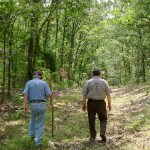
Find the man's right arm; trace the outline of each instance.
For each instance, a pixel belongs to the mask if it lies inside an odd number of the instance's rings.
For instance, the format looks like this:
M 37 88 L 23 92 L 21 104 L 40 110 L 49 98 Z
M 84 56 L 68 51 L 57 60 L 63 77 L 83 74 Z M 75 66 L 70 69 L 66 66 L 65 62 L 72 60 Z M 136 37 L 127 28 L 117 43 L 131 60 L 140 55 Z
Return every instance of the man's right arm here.
M 83 101 L 82 104 L 82 110 L 85 111 L 87 107 L 86 104 L 86 102 L 87 96 L 83 96 L 82 101 Z
M 28 111 L 28 92 L 29 86 L 29 82 L 27 82 L 23 92 L 23 96 L 24 106 L 24 112 L 27 113 Z
M 83 94 L 82 101 L 82 109 L 84 112 L 87 108 L 87 103 L 86 103 L 88 92 L 88 82 L 87 82 L 83 89 L 82 94 Z
M 27 113 L 28 111 L 28 94 L 24 93 L 23 97 L 24 103 L 24 112 Z

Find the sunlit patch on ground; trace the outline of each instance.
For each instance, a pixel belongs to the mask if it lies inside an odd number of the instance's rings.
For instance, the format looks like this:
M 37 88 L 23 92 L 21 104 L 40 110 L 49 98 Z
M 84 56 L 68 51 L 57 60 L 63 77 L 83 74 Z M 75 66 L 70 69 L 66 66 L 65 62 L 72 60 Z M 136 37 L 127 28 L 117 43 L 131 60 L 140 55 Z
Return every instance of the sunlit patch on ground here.
M 11 121 L 4 123 L 8 126 L 21 125 L 25 124 L 25 121 L 21 120 L 16 120 L 18 121 Z
M 108 114 L 107 139 L 108 139 L 106 145 L 101 144 L 97 142 L 92 144 L 88 142 L 89 134 L 88 120 L 87 116 L 87 112 L 83 112 L 81 108 L 82 106 L 81 94 L 81 90 L 75 89 L 68 90 L 63 93 L 57 97 L 53 97 L 54 111 L 54 137 L 52 137 L 52 113 L 51 106 L 47 102 L 47 112 L 45 125 L 44 130 L 44 146 L 46 146 L 41 149 L 64 150 L 127 150 L 149 150 L 150 144 L 150 105 L 150 99 L 149 86 L 143 86 L 138 87 L 131 86 L 123 88 L 112 89 L 112 112 Z M 9 117 L 9 113 L 6 113 L 4 117 L 1 118 L 1 127 L 0 127 L 3 147 L 8 150 L 11 150 L 11 147 L 15 147 L 15 149 L 18 149 L 18 146 L 23 148 L 25 150 L 33 150 L 34 144 L 30 142 L 28 135 L 28 131 L 29 117 L 23 115 L 22 113 L 16 112 L 15 114 L 11 114 L 12 117 Z M 96 118 L 96 123 L 97 137 L 99 137 L 99 122 Z M 21 143 L 18 145 L 15 143 Z M 27 145 L 25 148 L 24 144 Z M 24 136 L 24 138 L 20 137 Z

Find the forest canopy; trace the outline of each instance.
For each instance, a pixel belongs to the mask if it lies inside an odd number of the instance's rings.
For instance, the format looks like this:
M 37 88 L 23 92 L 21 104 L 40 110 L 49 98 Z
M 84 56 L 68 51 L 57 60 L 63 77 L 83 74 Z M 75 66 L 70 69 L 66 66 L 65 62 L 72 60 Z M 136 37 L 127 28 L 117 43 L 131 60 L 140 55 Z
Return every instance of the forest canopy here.
M 139 83 L 148 81 L 150 78 L 150 26 L 150 1 L 148 0 L 141 1 L 141 0 L 64 0 L 1 0 L 0 5 L 0 77 L 0 90 L 3 96 L 7 92 L 9 96 L 13 90 L 22 89 L 26 81 L 32 78 L 32 74 L 35 69 L 43 70 L 45 77 L 43 78 L 50 83 L 48 84 L 56 83 L 58 88 L 63 88 L 74 85 L 82 85 L 83 82 L 91 76 L 91 70 L 95 67 L 101 68 L 102 73 L 102 77 L 108 80 L 113 85 L 117 85 L 131 83 Z

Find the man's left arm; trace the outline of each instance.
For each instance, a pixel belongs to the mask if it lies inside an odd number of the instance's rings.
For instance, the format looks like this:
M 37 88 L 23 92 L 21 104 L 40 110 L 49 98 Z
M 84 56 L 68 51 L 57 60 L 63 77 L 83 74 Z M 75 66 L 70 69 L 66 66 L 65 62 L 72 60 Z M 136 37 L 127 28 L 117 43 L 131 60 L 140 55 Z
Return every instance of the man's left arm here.
M 110 96 L 111 91 L 110 87 L 107 81 L 106 82 L 106 93 L 108 104 L 108 108 L 110 112 L 112 108 L 111 105 L 111 94 Z
M 48 84 L 46 82 L 45 90 L 45 94 L 47 99 L 51 99 L 53 95 L 53 93 L 50 88 Z
M 107 95 L 108 107 L 109 111 L 111 111 L 111 96 L 109 95 Z

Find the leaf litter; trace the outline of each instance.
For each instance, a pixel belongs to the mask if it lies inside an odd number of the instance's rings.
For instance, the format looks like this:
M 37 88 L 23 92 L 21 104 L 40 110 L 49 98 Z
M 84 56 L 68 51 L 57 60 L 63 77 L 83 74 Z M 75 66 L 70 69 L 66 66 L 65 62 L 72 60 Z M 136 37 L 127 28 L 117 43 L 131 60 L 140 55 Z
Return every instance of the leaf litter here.
M 150 106 L 150 93 L 147 92 L 149 88 L 149 86 L 141 88 L 142 87 L 131 87 L 121 88 L 112 90 L 112 103 L 113 111 L 109 113 L 108 114 L 107 136 L 108 140 L 106 145 L 103 145 L 97 142 L 90 144 L 86 141 L 88 141 L 88 137 L 82 137 L 81 133 L 80 135 L 79 133 L 78 139 L 74 139 L 73 138 L 67 141 L 54 142 L 53 149 L 57 150 L 89 150 L 87 149 L 94 150 L 100 150 L 98 149 L 107 150 L 129 150 L 133 149 L 138 150 L 149 150 L 150 144 L 150 127 L 146 125 L 150 119 L 150 118 L 145 118 L 145 116 L 142 111 L 145 110 L 149 110 Z M 81 114 L 80 108 L 81 110 L 81 103 L 78 99 L 78 102 L 73 101 L 68 104 L 64 109 L 66 112 L 70 114 L 70 117 L 67 117 L 66 121 L 71 119 L 80 112 Z M 132 128 L 128 128 L 128 126 L 132 125 L 135 120 L 135 126 L 132 126 Z M 134 120 L 134 118 L 135 117 L 134 113 L 138 113 L 136 117 L 139 119 Z M 83 116 L 82 119 L 88 120 L 84 118 L 88 116 L 82 113 Z M 136 128 L 136 123 L 139 128 L 138 131 Z M 148 116 L 150 111 L 146 111 L 147 115 Z M 143 119 L 148 121 L 139 121 L 140 119 L 142 120 Z M 78 120 L 77 120 L 76 124 L 80 124 Z M 88 126 L 84 127 L 84 126 L 81 128 L 88 128 Z M 133 98 L 134 102 L 131 102 Z
M 46 121 L 45 134 L 46 137 L 49 137 L 48 143 L 49 147 L 48 149 L 57 150 L 119 150 L 150 150 L 150 111 L 150 91 L 149 93 L 150 86 L 148 85 L 142 86 L 134 86 L 112 89 L 112 111 L 108 113 L 107 138 L 107 142 L 105 145 L 97 142 L 91 143 L 88 142 L 89 134 L 87 112 L 82 112 L 81 107 L 82 103 L 81 96 L 81 90 L 77 89 L 72 89 L 68 91 L 62 92 L 58 92 L 62 94 L 58 94 L 56 92 L 57 97 L 54 97 L 54 106 L 55 112 L 54 125 L 54 138 L 50 137 L 49 129 L 52 122 Z M 13 104 L 9 104 L 9 110 L 6 105 L 2 106 L 0 110 L 1 116 L 1 132 L 3 145 L 5 143 L 9 143 L 10 138 L 13 138 L 13 135 L 7 131 L 7 133 L 5 132 L 8 127 L 10 118 L 9 113 L 13 114 L 19 107 L 20 113 L 22 109 L 20 106 L 14 106 Z M 13 131 L 17 131 L 19 128 L 19 132 L 25 134 L 26 130 L 27 129 L 23 129 L 25 123 L 19 121 L 17 125 L 14 121 L 15 127 Z M 98 119 L 96 119 L 96 127 L 98 133 L 99 127 Z M 21 117 L 26 118 L 26 117 L 21 114 Z M 9 127 L 12 128 L 12 126 Z

